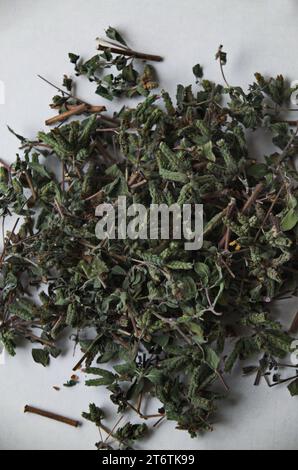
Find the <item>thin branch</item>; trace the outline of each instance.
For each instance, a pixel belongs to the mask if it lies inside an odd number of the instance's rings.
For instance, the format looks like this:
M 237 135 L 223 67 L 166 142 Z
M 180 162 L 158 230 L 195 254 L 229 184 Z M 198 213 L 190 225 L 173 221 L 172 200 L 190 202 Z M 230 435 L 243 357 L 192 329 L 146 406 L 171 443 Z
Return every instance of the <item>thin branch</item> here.
M 45 123 L 48 126 L 64 121 L 75 115 L 80 115 L 84 113 L 99 113 L 107 110 L 105 106 L 89 106 L 84 103 L 81 104 L 76 106 L 75 106 L 68 110 L 53 117 L 46 120 Z
M 34 407 L 27 405 L 24 408 L 24 413 L 28 412 L 31 413 L 35 414 L 66 424 L 74 427 L 78 427 L 80 424 L 80 422 L 57 414 L 50 412 Z
M 155 61 L 159 62 L 164 60 L 162 57 L 158 55 L 144 53 L 132 50 L 132 49 L 113 46 L 106 45 L 103 43 L 99 42 L 97 49 L 100 50 L 104 51 L 108 50 L 113 53 L 120 54 L 124 56 L 132 57 L 150 61 Z
M 263 220 L 261 226 L 258 231 L 254 240 L 254 242 L 256 242 L 260 234 L 268 219 L 272 211 L 278 200 L 283 189 L 283 185 L 282 185 L 279 190 L 271 205 L 268 210 L 266 215 Z
M 298 329 L 298 312 L 297 312 L 290 327 L 289 332 L 290 333 L 294 334 L 297 333 Z
M 81 358 L 76 364 L 73 368 L 73 369 L 71 370 L 76 371 L 80 368 L 82 364 L 88 356 L 93 348 L 96 344 L 99 339 L 100 339 L 101 335 L 98 335 L 95 339 L 90 345 L 84 354 Z
M 68 96 L 68 97 L 76 100 L 80 102 L 80 103 L 84 103 L 85 105 L 90 106 L 90 104 L 83 100 L 67 92 L 51 82 L 42 76 L 38 74 L 37 76 L 42 80 L 60 92 L 64 95 Z
M 173 327 L 188 344 L 192 344 L 192 342 L 183 332 L 173 319 L 165 317 L 156 312 L 153 312 L 154 317 L 155 316 L 164 322 L 168 324 Z
M 26 178 L 32 194 L 33 200 L 36 201 L 37 197 L 36 191 L 35 191 L 32 180 L 28 172 L 26 170 L 24 173 Z

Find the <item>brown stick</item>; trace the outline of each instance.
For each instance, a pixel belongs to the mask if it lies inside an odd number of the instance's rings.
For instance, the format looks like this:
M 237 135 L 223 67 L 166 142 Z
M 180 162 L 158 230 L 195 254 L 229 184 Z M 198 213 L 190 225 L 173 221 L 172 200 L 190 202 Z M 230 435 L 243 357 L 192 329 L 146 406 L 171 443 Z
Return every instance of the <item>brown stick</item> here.
M 24 173 L 28 183 L 30 189 L 32 194 L 33 200 L 36 201 L 37 197 L 36 192 L 34 188 L 32 180 L 28 172 L 26 170 Z
M 127 343 L 123 340 L 122 339 L 122 338 L 118 336 L 113 333 L 111 333 L 111 335 L 115 342 L 120 344 L 127 350 L 129 350 L 130 349 Z
M 46 340 L 42 338 L 35 335 L 29 331 L 25 330 L 21 327 L 19 327 L 20 332 L 26 337 L 31 339 L 32 340 L 48 346 L 51 347 L 55 347 L 54 343 Z
M 298 312 L 297 312 L 290 327 L 289 332 L 290 333 L 294 334 L 297 333 L 298 329 Z
M 40 75 L 37 75 L 38 77 L 48 84 L 53 87 L 64 95 L 68 96 L 68 97 L 73 99 L 89 107 L 92 107 L 92 105 L 78 97 L 71 94 L 60 88 L 45 78 Z M 105 121 L 110 122 L 116 125 L 119 125 L 119 121 L 116 119 L 112 118 L 108 116 L 98 116 L 100 117 Z
M 84 354 L 81 358 L 73 368 L 72 370 L 75 371 L 77 371 L 81 366 L 90 353 L 90 352 L 92 349 L 94 347 L 101 336 L 99 334 L 95 339 L 90 345 Z
M 107 110 L 106 109 L 105 106 L 88 106 L 88 105 L 84 103 L 79 105 L 70 107 L 68 110 L 51 118 L 46 120 L 45 123 L 48 126 L 52 125 L 59 122 L 63 121 L 75 115 L 79 115 L 84 113 L 86 112 L 95 113 L 99 113 Z
M 117 53 L 123 55 L 123 56 L 134 57 L 145 60 L 151 61 L 155 61 L 159 62 L 163 60 L 161 56 L 150 54 L 143 53 L 139 52 L 129 49 L 119 48 L 112 46 L 110 47 L 99 44 L 97 48 L 99 50 L 105 51 L 108 50 L 112 52 L 113 53 Z
M 136 173 L 133 173 L 130 177 L 128 181 L 128 185 L 130 186 L 136 182 L 136 181 L 139 177 L 140 176 L 138 172 L 134 172 Z
M 106 107 L 102 105 L 86 105 L 87 109 L 88 112 L 93 113 L 99 113 L 103 111 L 106 111 Z M 67 110 L 72 110 L 76 109 L 79 105 L 66 105 Z
M 260 228 L 257 233 L 254 241 L 256 242 L 258 238 L 270 215 L 273 209 L 279 198 L 283 188 L 283 185 L 282 185 L 279 190 L 270 207 L 268 210 L 266 215 L 265 218 L 264 218 Z
M 255 188 L 253 192 L 249 198 L 246 202 L 242 209 L 242 214 L 245 214 L 252 205 L 254 204 L 262 190 L 263 190 L 263 183 L 259 183 Z
M 56 198 L 54 199 L 55 205 L 55 206 L 57 209 L 61 218 L 63 219 L 64 217 L 64 215 L 61 207 L 58 202 Z
M 136 189 L 140 187 L 145 185 L 147 182 L 147 180 L 144 180 L 140 181 L 131 185 L 130 188 L 132 189 Z
M 88 201 L 104 193 L 102 192 L 104 191 L 100 190 L 98 191 L 94 194 L 83 199 L 84 201 Z
M 56 421 L 61 422 L 74 427 L 78 427 L 80 424 L 80 422 L 63 416 L 34 407 L 27 405 L 24 408 L 24 413 L 28 412 L 42 416 Z
M 221 241 L 220 242 L 219 246 L 221 247 L 224 246 L 225 251 L 228 251 L 229 241 L 230 243 L 231 229 L 228 227 L 227 226 L 225 234 Z M 228 207 L 227 216 L 227 218 L 230 218 L 232 215 L 236 206 L 236 202 L 233 198 L 230 203 Z
M 119 119 L 110 117 L 110 116 L 105 115 L 102 115 L 98 116 L 100 119 L 107 122 L 116 125 L 114 126 L 119 126 L 120 122 Z
M 51 146 L 47 144 L 45 144 L 41 142 L 36 141 L 32 141 L 24 144 L 19 148 L 22 149 L 29 147 L 38 147 L 51 148 Z

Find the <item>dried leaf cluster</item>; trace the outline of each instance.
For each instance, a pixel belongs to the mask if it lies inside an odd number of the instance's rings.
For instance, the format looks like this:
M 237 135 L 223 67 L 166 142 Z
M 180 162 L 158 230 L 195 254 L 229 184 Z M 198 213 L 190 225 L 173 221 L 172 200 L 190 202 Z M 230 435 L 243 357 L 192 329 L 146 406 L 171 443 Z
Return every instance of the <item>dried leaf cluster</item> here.
M 90 376 L 86 386 L 106 386 L 120 415 L 131 409 L 148 423 L 166 419 L 175 421 L 177 428 L 188 431 L 193 438 L 199 431 L 212 429 L 213 416 L 220 399 L 228 392 L 228 374 L 240 360 L 251 360 L 253 365 L 245 365 L 244 373 L 257 373 L 256 384 L 263 375 L 271 386 L 287 380 L 280 377 L 281 360 L 290 352 L 292 338 L 271 315 L 272 302 L 297 294 L 298 179 L 295 164 L 298 148 L 297 129 L 284 117 L 293 91 L 282 75 L 268 79 L 257 73 L 248 90 L 229 85 L 224 75 L 224 85 L 203 78 L 203 69 L 198 63 L 193 69 L 197 85 L 178 85 L 175 102 L 165 90 L 154 94 L 157 85 L 155 69 L 137 59 L 153 61 L 162 58 L 133 51 L 113 27 L 106 34 L 113 43 L 100 40 L 98 53 L 85 62 L 77 54 L 68 54 L 77 74 L 96 84 L 96 93 L 104 98 L 143 96 L 139 104 L 127 104 L 112 116 L 105 113 L 105 107 L 91 105 L 75 96 L 73 80 L 66 75 L 51 105 L 58 113 L 53 123 L 59 124 L 48 132 L 39 132 L 35 141 L 19 136 L 22 151 L 11 166 L 1 164 L 0 205 L 3 222 L 12 215 L 18 217 L 13 230 L 6 233 L 1 262 L 0 339 L 12 356 L 20 337 L 34 343 L 33 359 L 45 366 L 60 353 L 56 343 L 63 330 L 73 327 L 84 355 L 77 368 L 83 365 Z M 125 195 L 130 204 L 204 204 L 204 244 L 200 251 L 184 251 L 184 240 L 97 240 L 95 207 L 102 202 L 116 203 L 117 197 Z M 109 432 L 102 422 L 105 414 L 93 404 L 84 416 L 117 440 L 121 448 L 128 448 L 148 430 L 146 424 L 129 424 Z M 262 158 L 249 152 L 248 143 L 259 129 L 271 139 L 274 151 Z M 145 415 L 143 405 L 149 394 L 162 403 L 153 415 Z M 222 71 L 227 59 L 221 47 L 216 55 Z M 298 394 L 298 378 L 294 376 L 289 388 L 292 395 Z M 83 340 L 85 328 L 94 328 L 95 336 L 89 341 Z M 65 121 L 76 114 L 85 114 L 84 120 Z M 108 444 L 100 442 L 98 448 L 109 448 Z M 48 163 L 55 161 L 55 172 Z

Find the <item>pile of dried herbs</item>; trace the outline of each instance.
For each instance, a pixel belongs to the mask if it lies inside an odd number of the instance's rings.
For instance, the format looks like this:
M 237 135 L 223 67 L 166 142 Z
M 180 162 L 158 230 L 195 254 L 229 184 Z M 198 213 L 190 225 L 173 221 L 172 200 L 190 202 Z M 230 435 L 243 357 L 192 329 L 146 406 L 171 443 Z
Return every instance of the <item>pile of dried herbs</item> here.
M 256 374 L 255 384 L 264 376 L 270 386 L 289 380 L 280 376 L 281 359 L 290 353 L 292 338 L 270 314 L 273 301 L 297 294 L 298 177 L 294 162 L 298 152 L 297 124 L 286 119 L 292 89 L 282 75 L 268 79 L 257 73 L 247 92 L 237 86 L 229 85 L 222 70 L 227 57 L 220 46 L 217 56 L 224 84 L 216 84 L 204 78 L 200 64 L 193 67 L 195 86 L 178 85 L 176 101 L 165 91 L 154 93 L 157 84 L 154 69 L 143 60 L 158 61 L 162 58 L 133 51 L 113 27 L 106 32 L 111 42 L 100 40 L 97 54 L 85 62 L 74 53 L 68 54 L 77 75 L 88 77 L 97 95 L 108 99 L 139 96 L 139 100 L 123 107 L 111 117 L 103 105 L 91 105 L 75 96 L 73 80 L 66 75 L 51 105 L 58 113 L 46 123 L 58 125 L 47 132 L 39 132 L 33 141 L 18 135 L 22 150 L 12 165 L 1 164 L 0 199 L 2 221 L 17 215 L 13 230 L 6 232 L 1 260 L 0 338 L 9 354 L 14 355 L 19 336 L 34 343 L 33 359 L 45 366 L 60 353 L 55 342 L 66 328 L 76 328 L 75 338 L 84 353 L 75 370 L 83 367 L 92 378 L 85 383 L 89 386 L 106 386 L 119 414 L 132 410 L 147 423 L 127 424 L 111 432 L 105 427 L 103 411 L 93 403 L 83 416 L 113 435 L 121 448 L 128 448 L 147 431 L 147 426 L 167 418 L 194 437 L 199 431 L 212 429 L 213 413 L 228 389 L 228 374 L 239 360 L 252 359 L 243 372 Z M 102 202 L 115 203 L 119 195 L 125 195 L 129 203 L 156 204 L 204 204 L 204 245 L 199 251 L 185 251 L 184 240 L 98 240 L 95 235 L 96 218 L 95 209 Z M 260 129 L 272 142 L 272 153 L 266 156 L 250 154 L 247 143 Z M 149 394 L 161 402 L 154 415 L 144 416 L 144 404 Z M 294 376 L 288 387 L 292 395 L 298 394 L 298 378 Z M 95 331 L 93 340 L 84 341 L 84 331 L 91 327 Z M 74 115 L 84 115 L 83 119 L 65 122 Z M 108 444 L 98 443 L 98 448 L 107 448 Z

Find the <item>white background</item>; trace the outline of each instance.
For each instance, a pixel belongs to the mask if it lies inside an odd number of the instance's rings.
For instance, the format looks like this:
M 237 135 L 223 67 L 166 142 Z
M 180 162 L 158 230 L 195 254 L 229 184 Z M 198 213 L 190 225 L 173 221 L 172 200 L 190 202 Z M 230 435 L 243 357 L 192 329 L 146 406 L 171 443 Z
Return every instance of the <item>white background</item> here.
M 270 74 L 285 73 L 291 80 L 298 79 L 298 64 L 297 55 L 298 33 L 297 24 L 298 4 L 296 0 L 106 0 L 0 0 L 0 78 L 6 85 L 6 103 L 0 106 L 0 156 L 8 161 L 12 161 L 17 150 L 17 141 L 6 130 L 7 123 L 21 134 L 33 138 L 46 118 L 53 114 L 47 106 L 54 91 L 35 76 L 40 74 L 59 84 L 63 73 L 71 73 L 72 69 L 66 54 L 71 51 L 86 56 L 95 50 L 95 40 L 109 24 L 120 29 L 134 49 L 165 56 L 165 61 L 157 67 L 163 86 L 174 94 L 176 83 L 188 84 L 193 78 L 191 68 L 197 61 L 203 65 L 206 75 L 213 80 L 221 80 L 214 54 L 221 43 L 228 52 L 227 76 L 230 83 L 246 87 L 256 71 Z M 16 358 L 7 360 L 6 365 L 0 367 L 0 449 L 93 449 L 93 444 L 99 437 L 96 428 L 85 422 L 79 430 L 35 416 L 21 413 L 26 403 L 79 419 L 82 410 L 86 410 L 89 402 L 93 401 L 110 411 L 109 398 L 99 389 L 84 388 L 82 376 L 80 385 L 72 389 L 62 388 L 60 392 L 53 391 L 52 385 L 62 385 L 70 376 L 72 367 L 79 355 L 73 358 L 71 349 L 46 369 L 32 363 L 29 349 L 19 350 Z M 187 433 L 175 430 L 172 424 L 162 425 L 142 447 L 153 449 L 298 449 L 297 438 L 298 423 L 297 416 L 298 400 L 290 397 L 285 387 L 270 390 L 264 383 L 259 387 L 252 387 L 253 378 L 241 378 L 238 371 L 228 380 L 232 390 L 228 399 L 223 402 L 215 423 L 215 432 L 191 440 Z M 78 94 L 96 105 L 104 101 L 92 93 L 85 81 Z M 298 302 L 281 305 L 280 311 L 287 326 Z M 110 425 L 114 420 L 111 410 L 108 415 Z

